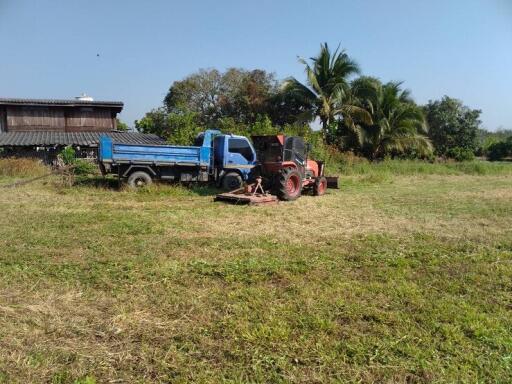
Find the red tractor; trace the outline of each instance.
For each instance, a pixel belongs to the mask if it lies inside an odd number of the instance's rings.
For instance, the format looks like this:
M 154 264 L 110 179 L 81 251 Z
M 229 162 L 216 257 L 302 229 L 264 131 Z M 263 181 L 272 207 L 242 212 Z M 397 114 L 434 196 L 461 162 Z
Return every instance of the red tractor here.
M 308 158 L 310 147 L 299 137 L 289 137 L 282 135 L 273 135 L 271 136 L 252 136 L 252 140 L 260 165 L 260 172 L 265 182 L 265 187 L 271 190 L 281 200 L 294 200 L 299 197 L 304 190 L 311 190 L 315 196 L 320 196 L 324 194 L 328 186 L 327 180 L 324 176 L 324 162 L 313 160 Z

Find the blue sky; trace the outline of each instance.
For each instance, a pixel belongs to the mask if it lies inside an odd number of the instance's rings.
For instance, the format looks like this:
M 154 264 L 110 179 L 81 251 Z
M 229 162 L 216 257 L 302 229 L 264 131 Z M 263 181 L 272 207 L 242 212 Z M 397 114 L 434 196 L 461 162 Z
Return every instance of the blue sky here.
M 461 99 L 470 107 L 482 109 L 483 124 L 487 129 L 512 128 L 512 0 L 336 0 L 327 1 L 287 0 L 145 1 L 123 0 L 0 0 L 0 97 L 71 98 L 84 91 L 97 99 L 125 101 L 125 107 L 121 118 L 131 125 L 147 111 L 160 105 L 171 83 L 201 68 L 260 68 L 274 72 L 279 79 L 291 75 L 304 79 L 303 69 L 297 61 L 297 56 L 311 57 L 317 53 L 321 42 L 327 42 L 334 47 L 340 43 L 359 64 L 365 74 L 377 76 L 384 80 L 402 80 L 420 104 L 447 95 Z

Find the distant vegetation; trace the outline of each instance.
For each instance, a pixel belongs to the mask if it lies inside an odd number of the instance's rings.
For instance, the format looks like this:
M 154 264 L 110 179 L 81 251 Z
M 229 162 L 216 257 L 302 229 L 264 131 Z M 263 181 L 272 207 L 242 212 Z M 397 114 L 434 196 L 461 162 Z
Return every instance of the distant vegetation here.
M 511 156 L 506 137 L 512 136 L 511 130 L 494 133 L 481 129 L 480 110 L 467 107 L 459 100 L 447 96 L 423 106 L 417 104 L 402 83 L 397 81 L 383 82 L 378 78 L 362 75 L 358 64 L 343 50 L 331 51 L 327 44 L 323 44 L 318 55 L 308 60 L 298 59 L 305 69 L 306 83 L 291 77 L 279 82 L 273 74 L 260 69 L 250 70 L 231 68 L 223 72 L 214 69 L 200 70 L 172 84 L 160 107 L 150 111 L 141 119 L 134 122 L 140 132 L 157 134 L 176 144 L 190 144 L 198 132 L 207 128 L 216 128 L 222 131 L 247 135 L 284 133 L 304 136 L 313 144 L 319 156 L 333 151 L 348 152 L 372 160 L 389 157 L 396 158 L 421 159 L 448 158 L 460 161 L 472 160 L 476 156 L 486 156 L 495 161 Z M 321 130 L 314 130 L 309 126 L 313 121 Z
M 512 158 L 512 130 L 499 130 L 495 132 L 490 132 L 483 130 L 479 130 L 478 135 L 478 140 L 479 144 L 478 149 L 478 154 L 486 156 L 492 161 L 501 160 L 508 158 Z
M 120 120 L 121 119 L 116 119 L 117 121 L 117 130 L 120 131 L 125 131 L 123 132 L 129 131 L 129 126 L 125 123 Z

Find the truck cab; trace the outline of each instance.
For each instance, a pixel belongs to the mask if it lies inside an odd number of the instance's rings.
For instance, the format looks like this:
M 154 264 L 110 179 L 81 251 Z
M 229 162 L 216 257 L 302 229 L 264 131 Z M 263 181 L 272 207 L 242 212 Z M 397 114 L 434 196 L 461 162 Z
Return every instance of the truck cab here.
M 220 135 L 215 137 L 213 144 L 215 168 L 219 170 L 218 185 L 227 190 L 232 190 L 240 187 L 243 182 L 248 180 L 252 170 L 257 165 L 256 157 L 256 153 L 250 141 L 245 136 L 229 135 Z

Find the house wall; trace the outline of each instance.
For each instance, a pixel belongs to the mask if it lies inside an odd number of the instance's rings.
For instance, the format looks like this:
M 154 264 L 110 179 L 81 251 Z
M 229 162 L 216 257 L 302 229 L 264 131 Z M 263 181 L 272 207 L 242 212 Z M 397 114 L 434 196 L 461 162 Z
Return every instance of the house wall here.
M 70 132 L 85 131 L 110 131 L 114 129 L 113 120 L 111 109 L 103 109 L 87 107 L 81 107 L 79 108 L 73 108 L 68 110 L 66 114 L 66 131 Z
M 2 132 L 6 132 L 7 130 L 6 110 L 4 107 L 0 106 L 0 133 Z
M 115 129 L 115 119 L 116 113 L 109 108 L 87 107 L 65 107 L 33 106 L 8 106 L 6 109 L 6 129 L 3 131 L 16 132 L 39 131 L 52 131 L 73 132 L 88 131 L 97 132 L 110 131 Z
M 63 108 L 53 108 L 40 106 L 36 107 L 26 106 L 11 106 L 7 108 L 7 130 L 12 132 L 17 131 L 37 131 L 41 130 L 48 131 L 65 131 L 65 125 L 64 112 Z

